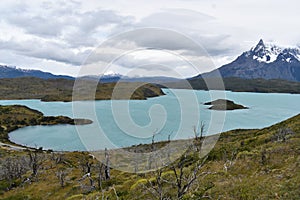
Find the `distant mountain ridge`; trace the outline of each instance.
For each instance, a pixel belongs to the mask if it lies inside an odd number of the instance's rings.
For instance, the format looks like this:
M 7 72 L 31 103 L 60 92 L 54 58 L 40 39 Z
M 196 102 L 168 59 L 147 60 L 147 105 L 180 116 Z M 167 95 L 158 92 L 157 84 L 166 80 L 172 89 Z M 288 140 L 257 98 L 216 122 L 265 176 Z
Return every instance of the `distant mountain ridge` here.
M 236 59 L 232 62 L 228 64 L 222 66 L 218 69 L 211 72 L 205 73 L 198 76 L 207 77 L 217 77 L 217 72 L 218 70 L 223 77 L 234 77 L 250 79 L 254 79 L 261 78 L 269 80 L 270 79 L 281 79 L 291 81 L 300 81 L 300 51 L 299 47 L 291 48 L 283 48 L 275 45 L 267 44 L 261 39 L 256 46 L 247 51 L 243 53 Z
M 121 82 L 140 82 L 157 83 L 161 83 L 175 81 L 181 80 L 180 79 L 169 77 L 160 76 L 148 77 L 130 77 L 115 73 L 111 74 L 97 75 L 90 75 L 79 77 L 77 78 L 88 80 L 94 80 L 99 81 L 103 83 L 111 83 L 120 81 Z M 75 77 L 63 75 L 55 75 L 51 73 L 38 70 L 25 69 L 21 69 L 13 66 L 1 65 L 0 66 L 0 79 L 3 78 L 13 78 L 30 77 L 34 77 L 44 79 L 56 79 L 60 78 L 67 79 L 75 79 Z
M 15 67 L 4 65 L 0 65 L 0 78 L 11 78 L 30 77 L 35 77 L 43 79 L 56 79 L 60 78 L 69 79 L 74 79 L 74 77 L 63 75 L 55 75 L 51 73 L 47 72 L 40 71 L 40 70 L 22 69 Z
M 119 74 L 106 74 L 104 75 L 91 75 L 79 77 L 79 78 L 87 80 L 98 80 L 103 83 L 120 82 L 138 82 L 157 83 L 161 83 L 172 82 L 182 80 L 182 79 L 170 77 L 162 76 L 143 77 L 130 77 Z

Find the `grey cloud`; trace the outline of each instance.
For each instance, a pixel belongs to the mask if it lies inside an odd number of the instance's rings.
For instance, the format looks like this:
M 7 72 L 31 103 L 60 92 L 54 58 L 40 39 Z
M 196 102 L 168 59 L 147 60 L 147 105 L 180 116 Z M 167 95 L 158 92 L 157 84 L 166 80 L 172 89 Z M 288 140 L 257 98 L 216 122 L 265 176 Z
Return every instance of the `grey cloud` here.
M 216 56 L 229 52 L 237 47 L 228 45 L 229 34 L 221 34 L 215 18 L 205 14 L 191 10 L 177 9 L 172 9 L 162 10 L 156 13 L 150 15 L 137 22 L 135 18 L 131 16 L 123 16 L 112 10 L 105 10 L 101 9 L 82 12 L 80 9 L 80 3 L 74 2 L 63 2 L 60 4 L 49 1 L 41 4 L 40 11 L 35 11 L 25 4 L 14 6 L 15 11 L 10 10 L 0 13 L 1 19 L 11 25 L 19 27 L 33 38 L 26 41 L 16 42 L 12 40 L 4 42 L 0 42 L 0 47 L 16 53 L 17 54 L 31 57 L 56 61 L 74 65 L 81 65 L 89 55 L 89 51 L 74 53 L 73 49 L 77 50 L 82 47 L 86 47 L 90 48 L 98 45 L 99 41 L 103 40 L 109 36 L 131 29 L 140 28 L 134 32 L 128 32 L 124 34 L 119 38 L 106 43 L 106 47 L 129 50 L 133 48 L 151 48 L 168 50 L 185 55 L 197 57 L 207 55 L 206 50 L 209 55 Z M 91 56 L 86 60 L 86 64 L 96 63 L 100 61 L 105 62 L 109 62 L 118 56 L 118 51 L 102 51 L 100 56 L 98 55 Z M 135 65 L 142 65 L 148 60 L 137 60 L 133 57 L 130 57 L 120 63 L 125 68 L 131 68 Z M 162 63 L 176 67 L 178 63 L 171 61 L 167 61 Z M 158 27 L 155 29 L 143 29 L 143 27 Z M 176 32 L 161 30 L 164 29 L 170 29 Z M 212 36 L 211 32 L 217 33 Z M 177 34 L 176 31 L 182 32 Z
M 194 29 L 193 25 L 198 25 L 205 22 L 208 23 L 216 19 L 212 16 L 207 15 L 200 12 L 195 11 L 186 9 L 166 9 L 159 12 L 155 13 L 154 13 L 144 18 L 140 21 L 140 25 L 144 25 L 156 27 L 174 28 L 178 28 L 178 26 L 185 27 L 189 29 Z M 199 26 L 201 27 L 196 27 L 199 28 L 206 28 L 203 26 Z
M 1 19 L 9 24 L 19 27 L 30 34 L 42 37 L 58 37 L 67 41 L 74 42 L 73 37 L 80 41 L 79 44 L 83 46 L 86 41 L 86 38 L 92 38 L 96 41 L 93 35 L 99 27 L 111 24 L 121 25 L 124 24 L 130 24 L 135 19 L 130 16 L 122 16 L 111 10 L 96 10 L 84 12 L 80 12 L 76 7 L 79 7 L 79 3 L 58 3 L 44 2 L 41 7 L 39 12 L 33 10 L 27 5 L 23 3 L 14 5 L 14 13 L 9 9 L 0 13 Z M 68 34 L 64 35 L 66 30 L 73 30 L 72 34 Z M 92 43 L 88 40 L 86 46 L 88 46 Z M 70 42 L 71 47 L 75 45 Z
M 176 67 L 186 65 L 191 65 L 191 64 L 184 60 L 178 57 L 174 56 L 175 57 L 170 57 L 170 59 L 162 61 L 154 60 L 150 58 L 146 58 L 144 59 L 138 58 L 137 60 L 134 55 L 128 54 L 130 55 L 121 56 L 119 59 L 115 60 L 113 64 L 116 65 L 121 66 L 128 69 L 142 69 L 146 70 L 153 71 L 157 70 L 166 72 L 176 68 Z
M 186 56 L 193 57 L 207 57 L 218 54 L 218 47 L 221 47 L 222 41 L 226 39 L 227 36 L 215 36 L 208 41 L 206 38 L 196 39 L 206 41 L 206 46 L 215 46 L 215 49 L 212 48 L 208 49 L 209 53 L 207 53 L 207 49 L 202 47 L 203 44 L 199 45 L 197 42 L 182 34 L 169 30 L 154 28 L 142 28 L 132 31 L 126 32 L 105 42 L 93 55 L 89 57 L 88 64 L 95 63 L 100 61 L 108 63 L 121 56 L 120 58 L 115 61 L 117 65 L 130 69 L 147 64 L 162 64 L 168 66 L 175 67 L 185 65 L 188 63 L 182 63 L 181 58 L 165 60 L 161 61 L 153 60 L 150 58 L 141 59 L 131 55 L 122 56 L 120 55 L 125 54 L 133 50 L 154 49 L 161 51 L 166 51 L 176 56 L 181 55 L 184 60 Z M 201 65 L 202 61 L 198 59 L 197 64 Z M 112 49 L 104 49 L 109 46 Z M 136 45 L 127 45 L 132 43 Z M 208 62 L 207 64 L 213 65 Z M 116 51 L 117 48 L 120 51 Z
M 81 30 L 85 30 L 88 32 L 102 25 L 111 24 L 121 24 L 130 22 L 134 20 L 134 18 L 129 16 L 121 16 L 117 14 L 113 11 L 109 10 L 100 10 L 96 11 L 86 12 L 82 14 L 76 14 L 80 16 L 80 21 L 78 25 Z
M 36 40 L 30 40 L 22 42 L 8 41 L 0 41 L 0 48 L 3 49 L 8 49 L 20 55 L 24 55 L 30 57 L 43 59 L 52 60 L 69 64 L 77 65 L 81 65 L 82 63 L 89 53 L 89 51 L 87 51 L 79 53 L 73 53 L 70 49 L 66 49 L 62 46 L 60 44 L 54 43 L 46 43 Z
M 136 30 L 124 33 L 124 34 L 109 41 L 107 45 L 112 46 L 118 46 L 118 48 L 123 48 L 118 44 L 126 44 L 125 40 L 126 41 L 130 41 L 135 43 L 136 47 L 146 48 L 150 48 L 166 50 L 178 52 L 179 51 L 184 52 L 184 55 L 205 56 L 215 56 L 230 52 L 232 48 L 236 48 L 231 45 L 226 45 L 226 41 L 231 35 L 223 35 L 207 36 L 195 35 L 192 37 L 183 33 L 161 28 L 141 28 Z M 124 45 L 124 50 L 127 47 Z
M 229 38 L 232 36 L 223 34 L 221 35 L 205 36 L 197 35 L 193 37 L 193 40 L 199 45 L 204 48 L 207 52 L 209 56 L 217 56 L 224 55 L 232 53 L 233 50 L 237 48 L 237 46 L 229 43 L 228 44 L 227 39 L 231 39 Z M 191 50 L 185 52 L 186 55 L 191 55 L 198 56 L 200 55 L 199 52 Z
M 169 29 L 176 31 L 184 35 L 193 40 L 204 48 L 212 56 L 217 56 L 230 53 L 234 49 L 239 49 L 240 47 L 229 42 L 231 35 L 228 33 L 224 33 L 225 27 L 219 23 L 217 19 L 211 16 L 196 11 L 184 9 L 168 9 L 163 11 L 155 13 L 142 19 L 137 25 L 139 27 L 153 27 Z M 185 42 L 186 40 L 181 37 L 174 35 L 170 35 L 158 34 L 151 36 L 147 35 L 148 38 L 141 36 L 136 39 L 138 45 L 153 45 L 159 48 L 163 47 L 170 50 L 186 50 L 186 53 L 190 55 L 203 55 L 203 51 L 197 52 L 200 49 L 195 45 L 186 46 Z
M 52 19 L 48 19 L 44 17 L 36 16 L 32 16 L 21 15 L 16 13 L 7 17 L 6 19 L 9 23 L 25 29 L 28 33 L 36 35 L 45 36 L 57 36 L 61 34 L 62 29 L 64 25 L 64 23 Z
M 115 53 L 111 53 L 107 52 L 105 53 L 101 52 L 101 54 L 98 54 L 94 52 L 92 52 L 84 62 L 85 65 L 97 63 L 101 62 L 105 63 L 109 63 L 111 62 L 119 56 L 119 55 Z
M 88 56 L 89 51 L 75 54 L 73 51 L 81 47 L 93 47 L 98 45 L 100 39 L 107 37 L 109 32 L 100 31 L 102 26 L 113 25 L 120 27 L 129 26 L 135 18 L 128 16 L 122 16 L 111 10 L 98 10 L 82 12 L 78 9 L 79 3 L 69 2 L 62 2 L 60 3 L 48 1 L 41 4 L 39 12 L 25 3 L 15 4 L 9 9 L 0 11 L 0 16 L 3 21 L 10 25 L 23 29 L 27 36 L 33 38 L 26 41 L 17 41 L 13 38 L 7 41 L 0 41 L 0 46 L 8 51 L 11 51 L 17 54 L 43 59 L 47 59 L 74 65 L 81 65 L 83 60 Z
M 23 29 L 27 33 L 39 36 L 46 37 L 52 36 L 54 37 L 60 35 L 63 28 L 67 23 L 62 16 L 54 14 L 52 9 L 48 8 L 42 7 L 38 10 L 30 6 L 29 2 L 17 2 L 12 5 L 6 9 L 1 10 L 0 16 L 2 20 L 9 24 L 17 27 Z M 63 9 L 63 6 L 59 7 Z

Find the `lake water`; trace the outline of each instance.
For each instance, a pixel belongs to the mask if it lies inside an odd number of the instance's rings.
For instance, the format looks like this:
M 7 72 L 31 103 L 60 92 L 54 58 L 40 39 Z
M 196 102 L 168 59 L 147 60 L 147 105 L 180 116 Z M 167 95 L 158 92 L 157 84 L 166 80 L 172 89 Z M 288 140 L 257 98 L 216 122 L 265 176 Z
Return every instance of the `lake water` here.
M 123 147 L 143 143 L 150 143 L 152 139 L 152 135 L 155 134 L 155 141 L 171 139 L 177 139 L 190 138 L 194 136 L 194 128 L 202 121 L 205 125 L 205 134 L 209 135 L 240 128 L 246 129 L 263 128 L 284 120 L 300 113 L 300 95 L 296 94 L 273 94 L 237 92 L 203 91 L 163 89 L 166 95 L 145 100 L 133 100 L 129 101 L 125 100 L 105 101 L 63 102 L 42 102 L 38 100 L 1 100 L 0 105 L 6 105 L 21 104 L 40 111 L 49 116 L 55 116 L 62 115 L 79 118 L 87 118 L 93 120 L 94 124 L 79 126 L 66 125 L 44 126 L 36 126 L 19 129 L 9 134 L 10 140 L 16 143 L 34 147 L 35 146 L 47 149 L 71 151 L 76 150 L 93 150 L 98 149 Z M 216 99 L 218 98 L 226 98 L 232 100 L 237 103 L 249 107 L 249 109 L 229 111 L 212 111 L 202 103 Z

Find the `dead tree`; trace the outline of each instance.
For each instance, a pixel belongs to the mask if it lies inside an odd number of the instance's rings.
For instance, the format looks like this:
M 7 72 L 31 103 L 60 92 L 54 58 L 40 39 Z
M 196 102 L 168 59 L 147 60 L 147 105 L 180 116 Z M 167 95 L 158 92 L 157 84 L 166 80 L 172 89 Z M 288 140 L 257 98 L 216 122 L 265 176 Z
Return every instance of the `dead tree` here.
M 159 169 L 157 171 L 157 177 L 156 175 L 157 179 L 156 177 L 157 190 L 156 190 L 160 200 L 163 200 L 164 198 L 163 188 L 162 175 L 162 171 L 163 170 Z
M 171 140 L 171 136 L 173 133 L 173 132 L 172 130 L 170 134 L 168 134 L 168 142 L 172 141 Z
M 155 171 L 155 181 L 152 182 L 148 180 L 147 181 L 148 186 L 146 186 L 146 189 L 156 198 L 160 200 L 166 199 L 164 197 L 163 185 L 163 181 L 162 176 L 163 170 L 161 169 L 159 169 Z
M 134 151 L 135 155 L 133 161 L 134 172 L 137 173 L 139 169 L 139 157 L 137 153 L 137 147 L 136 145 Z
M 199 126 L 201 127 L 198 127 L 194 126 L 194 132 L 195 138 L 196 140 L 200 139 L 200 141 L 203 137 L 205 129 L 205 124 L 202 120 Z
M 45 159 L 44 155 L 43 154 L 43 153 L 37 151 L 39 150 L 30 151 L 29 149 L 28 153 L 29 159 L 29 163 L 28 163 L 30 168 L 32 172 L 31 176 L 34 177 L 36 177 L 38 173 L 38 171 L 43 163 Z
M 79 164 L 83 173 L 84 174 L 91 173 L 92 163 L 89 159 L 90 158 L 85 157 L 81 159 L 80 158 Z
M 64 162 L 65 158 L 64 160 L 64 154 L 58 153 L 51 153 L 51 160 L 53 160 L 54 161 L 56 165 Z
M 187 193 L 194 184 L 199 177 L 204 177 L 209 174 L 212 174 L 209 172 L 204 172 L 200 173 L 201 168 L 202 168 L 206 161 L 207 157 L 200 159 L 199 156 L 199 152 L 195 152 L 193 146 L 189 146 L 187 150 L 181 157 L 181 158 L 169 166 L 162 168 L 157 169 L 153 174 L 155 179 L 151 178 L 146 181 L 148 183 L 142 184 L 144 191 L 148 192 L 156 199 L 171 199 L 172 194 L 169 193 L 171 188 L 176 188 L 176 198 L 180 199 Z M 174 173 L 168 173 L 168 176 L 163 176 L 164 172 L 168 172 L 170 170 Z
M 107 148 L 105 148 L 105 179 L 108 180 L 110 179 L 110 161 L 109 154 Z
M 151 170 L 153 162 L 154 161 L 153 154 L 150 154 L 148 157 L 148 161 L 147 159 L 148 163 L 148 170 Z
M 224 151 L 223 156 L 225 160 L 225 162 L 223 166 L 224 166 L 224 171 L 227 172 L 229 168 L 231 168 L 235 163 L 236 156 L 238 152 L 236 149 L 232 151 L 230 157 L 228 156 L 226 151 Z
M 96 165 L 98 175 L 97 179 L 98 185 L 98 189 L 101 190 L 102 190 L 102 184 L 104 177 L 103 179 L 104 175 L 103 177 L 104 168 L 104 164 L 102 162 L 98 162 Z
M 155 136 L 159 134 L 158 129 L 157 129 L 153 132 L 152 137 L 151 148 L 151 152 L 152 151 L 156 150 L 154 148 L 155 140 Z
M 79 182 L 84 193 L 86 193 L 90 192 L 95 189 L 94 182 L 93 178 L 92 177 L 91 173 L 87 173 L 83 175 L 78 181 Z
M 67 174 L 68 174 L 66 170 L 62 169 L 60 169 L 57 173 L 56 171 L 56 175 L 59 180 L 61 187 L 64 187 L 65 185 L 65 181 Z
M 183 158 L 183 159 L 180 160 L 177 165 L 175 165 L 171 166 L 172 171 L 173 170 L 175 178 L 175 182 L 173 184 L 177 189 L 177 198 L 180 199 L 184 196 L 183 195 L 187 193 L 193 184 L 197 179 L 200 176 L 202 176 L 206 174 L 209 174 L 209 172 L 205 172 L 201 174 L 199 174 L 199 170 L 201 169 L 205 162 L 207 158 L 207 157 L 201 160 L 198 160 L 194 165 L 192 170 L 190 171 L 184 171 L 186 159 L 187 158 L 185 154 Z

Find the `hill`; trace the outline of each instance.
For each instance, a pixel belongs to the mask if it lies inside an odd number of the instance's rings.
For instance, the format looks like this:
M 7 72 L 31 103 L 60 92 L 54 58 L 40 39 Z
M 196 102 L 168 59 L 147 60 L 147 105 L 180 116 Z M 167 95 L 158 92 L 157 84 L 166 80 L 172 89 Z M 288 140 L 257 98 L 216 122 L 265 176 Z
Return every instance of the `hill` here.
M 224 84 L 225 89 L 228 90 L 236 92 L 250 92 L 273 93 L 291 93 L 300 94 L 300 82 L 296 82 L 277 79 L 265 80 L 267 79 L 245 79 L 233 77 L 229 77 L 227 78 L 223 78 L 222 80 Z M 204 79 L 200 77 L 195 77 L 187 80 L 193 89 L 200 90 L 208 90 L 208 88 Z M 170 88 L 187 89 L 191 89 L 186 86 L 186 82 L 179 81 L 177 82 L 166 83 L 163 85 Z M 212 78 L 205 78 L 211 84 L 209 90 L 223 90 L 224 88 L 218 85 L 214 85 L 213 83 L 218 83 L 220 80 L 217 78 Z
M 0 79 L 0 99 L 40 99 L 43 101 L 72 101 L 72 97 L 74 82 L 74 80 L 62 79 L 48 79 L 48 80 L 32 77 L 24 77 L 22 78 Z M 161 95 L 165 95 L 160 88 L 154 85 L 150 84 L 134 82 L 135 83 L 131 83 L 121 82 L 118 86 L 120 92 L 115 97 L 115 99 L 141 99 L 141 100 Z M 117 83 L 106 83 L 98 84 L 96 91 L 92 91 L 93 87 L 96 83 L 94 81 L 86 80 L 82 80 L 81 84 L 84 85 L 85 92 L 91 92 L 93 95 L 95 92 L 95 96 L 91 97 L 83 96 L 77 97 L 76 101 L 77 100 L 91 100 L 94 98 L 97 100 L 104 100 L 111 99 L 113 91 Z M 134 93 L 128 97 L 128 92 L 134 89 Z

